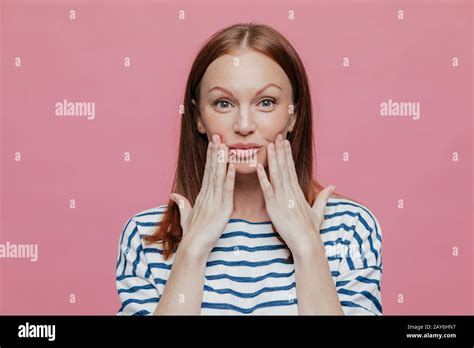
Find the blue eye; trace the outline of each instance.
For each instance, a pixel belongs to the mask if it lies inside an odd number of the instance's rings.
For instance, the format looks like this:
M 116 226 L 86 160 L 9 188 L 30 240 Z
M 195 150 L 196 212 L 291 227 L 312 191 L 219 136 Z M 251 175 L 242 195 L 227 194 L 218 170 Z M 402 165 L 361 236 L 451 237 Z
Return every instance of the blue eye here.
M 219 107 L 224 109 L 228 108 L 228 106 L 232 105 L 229 101 L 221 99 L 222 100 L 218 100 L 215 102 L 214 103 L 215 106 L 219 106 Z M 219 104 L 221 105 L 225 105 L 224 107 L 220 107 Z
M 273 103 L 269 105 L 268 103 L 265 105 L 261 105 L 264 106 L 266 108 L 274 106 L 275 102 L 274 100 L 270 99 L 266 98 L 268 99 L 264 99 L 260 101 L 260 103 L 267 102 Z
M 233 106 L 230 101 L 229 101 L 225 99 L 219 99 L 214 102 L 213 105 L 216 106 L 221 109 L 229 109 Z M 261 104 L 265 109 L 267 109 L 272 108 L 276 103 L 276 101 L 272 99 L 267 98 L 260 100 L 259 105 Z

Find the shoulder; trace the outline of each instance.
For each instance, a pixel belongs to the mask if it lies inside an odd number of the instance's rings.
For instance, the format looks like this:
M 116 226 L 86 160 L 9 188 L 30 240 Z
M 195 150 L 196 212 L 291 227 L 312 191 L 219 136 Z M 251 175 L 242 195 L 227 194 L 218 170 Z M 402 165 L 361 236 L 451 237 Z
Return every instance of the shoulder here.
M 167 209 L 167 205 L 159 205 L 154 207 L 139 211 L 131 216 L 126 222 L 121 234 L 121 240 L 129 238 L 141 239 L 148 235 L 152 235 L 156 228 L 159 224 L 163 216 Z
M 321 227 L 320 233 L 325 245 L 346 244 L 348 249 L 353 249 L 362 255 L 361 259 L 363 266 L 367 266 L 368 264 L 381 265 L 382 231 L 379 222 L 372 210 L 366 206 L 349 199 L 336 197 L 330 197 L 327 203 L 324 214 L 324 221 Z
M 381 232 L 380 224 L 373 211 L 366 206 L 349 199 L 336 197 L 330 197 L 325 207 L 324 216 L 325 221 L 340 224 L 357 229 L 364 228 L 367 230 L 376 234 Z
M 167 205 L 160 205 L 141 211 L 132 216 L 134 223 L 137 227 L 138 231 L 141 236 L 151 235 L 160 222 L 167 210 Z
M 336 197 L 330 197 L 326 205 L 324 213 L 324 220 L 320 230 L 321 237 L 325 240 L 337 240 L 341 239 L 352 244 L 363 246 L 366 244 L 370 245 L 371 249 L 377 248 L 380 249 L 382 240 L 382 231 L 378 220 L 373 212 L 373 210 L 362 204 L 349 199 Z

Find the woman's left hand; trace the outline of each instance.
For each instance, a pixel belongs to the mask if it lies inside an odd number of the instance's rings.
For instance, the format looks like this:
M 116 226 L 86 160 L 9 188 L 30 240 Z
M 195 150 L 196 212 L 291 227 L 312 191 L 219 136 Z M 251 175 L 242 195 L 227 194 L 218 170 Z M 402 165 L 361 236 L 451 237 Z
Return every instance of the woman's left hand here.
M 299 184 L 292 155 L 290 143 L 279 134 L 274 142 L 267 145 L 267 153 L 270 181 L 268 179 L 263 165 L 259 163 L 257 167 L 258 178 L 262 189 L 268 214 L 273 224 L 290 249 L 295 257 L 304 256 L 324 247 L 319 234 L 320 227 L 324 219 L 324 210 L 328 200 L 335 188 L 332 184 L 319 193 L 312 207 L 307 202 Z

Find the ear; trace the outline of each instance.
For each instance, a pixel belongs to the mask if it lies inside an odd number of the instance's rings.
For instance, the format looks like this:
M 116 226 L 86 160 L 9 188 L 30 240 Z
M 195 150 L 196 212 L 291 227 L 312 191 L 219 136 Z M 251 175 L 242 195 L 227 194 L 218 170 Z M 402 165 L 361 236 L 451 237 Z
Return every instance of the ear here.
M 198 131 L 202 134 L 206 134 L 206 130 L 201 118 L 199 110 L 197 107 L 196 103 L 194 99 L 191 99 L 191 103 L 195 106 L 196 111 L 197 125 Z
M 199 115 L 197 118 L 197 125 L 198 131 L 202 134 L 207 134 L 206 129 L 203 124 L 201 119 Z
M 291 132 L 293 129 L 296 122 L 297 115 L 295 114 L 297 113 L 293 113 L 291 114 L 290 115 L 290 119 L 288 128 L 288 132 Z

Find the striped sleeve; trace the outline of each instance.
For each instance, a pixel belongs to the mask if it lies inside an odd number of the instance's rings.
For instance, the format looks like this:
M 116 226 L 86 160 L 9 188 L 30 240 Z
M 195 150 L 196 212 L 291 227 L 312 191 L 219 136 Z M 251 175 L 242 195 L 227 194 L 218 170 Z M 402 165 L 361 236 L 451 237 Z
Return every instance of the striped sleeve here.
M 355 220 L 348 232 L 348 238 L 351 239 L 348 250 L 345 250 L 339 268 L 339 274 L 336 281 L 336 286 L 341 305 L 343 310 L 346 315 L 382 315 L 381 287 L 382 267 L 382 244 L 381 229 L 377 220 L 371 212 L 365 208 L 360 207 L 355 214 Z
M 159 293 L 154 283 L 145 255 L 135 219 L 131 218 L 126 224 L 121 234 L 119 244 L 118 258 L 116 268 L 116 285 L 121 306 L 116 315 L 152 315 L 156 307 L 159 300 Z

